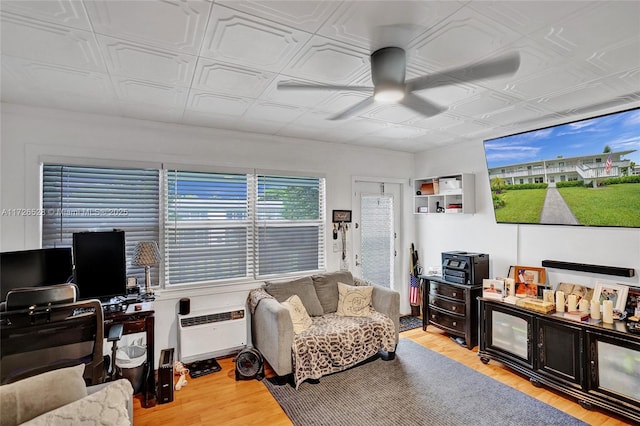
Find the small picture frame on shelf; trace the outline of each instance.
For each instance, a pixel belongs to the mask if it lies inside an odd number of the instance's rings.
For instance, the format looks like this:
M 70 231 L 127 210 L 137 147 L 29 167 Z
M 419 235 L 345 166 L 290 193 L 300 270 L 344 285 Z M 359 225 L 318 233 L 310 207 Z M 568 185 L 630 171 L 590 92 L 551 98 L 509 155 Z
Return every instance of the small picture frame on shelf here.
M 488 298 L 497 299 L 501 300 L 505 295 L 505 282 L 501 279 L 483 279 L 483 297 Z
M 513 275 L 512 278 L 514 278 L 517 283 L 522 283 L 543 285 L 546 284 L 546 269 L 543 267 L 537 267 L 516 265 L 512 271 Z
M 640 288 L 636 287 L 629 287 L 628 292 L 626 304 L 626 311 L 629 316 L 638 316 L 636 312 L 640 312 Z
M 629 288 L 628 286 L 621 284 L 602 283 L 598 282 L 595 287 L 593 296 L 594 300 L 598 300 L 601 306 L 604 300 L 612 300 L 614 309 L 621 311 L 625 310 L 627 303 L 627 296 Z

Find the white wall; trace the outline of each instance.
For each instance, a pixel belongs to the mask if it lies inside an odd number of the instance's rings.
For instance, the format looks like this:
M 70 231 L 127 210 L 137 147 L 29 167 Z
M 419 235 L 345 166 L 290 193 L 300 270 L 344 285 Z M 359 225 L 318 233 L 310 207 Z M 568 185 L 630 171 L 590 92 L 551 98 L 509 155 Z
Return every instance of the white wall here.
M 405 219 L 404 241 L 411 241 L 414 228 L 410 205 L 412 201 L 409 181 L 413 174 L 413 155 L 392 151 L 204 128 L 28 107 L 2 103 L 0 151 L 0 209 L 27 208 L 38 208 L 40 201 L 40 164 L 42 156 L 76 157 L 112 161 L 140 161 L 160 163 L 180 163 L 323 173 L 326 177 L 327 201 L 327 221 L 331 220 L 331 209 L 351 209 L 351 188 L 353 175 L 405 180 Z M 249 289 L 257 287 L 259 283 L 248 283 L 241 285 L 226 285 L 187 291 L 167 291 L 160 293 L 156 303 L 156 360 L 161 349 L 177 346 L 176 318 L 178 298 L 191 297 L 193 309 L 244 305 Z M 36 217 L 0 216 L 0 251 L 6 251 L 36 248 L 40 247 L 40 220 Z M 327 271 L 339 269 L 339 254 L 331 250 L 332 227 L 327 222 Z M 401 285 L 402 312 L 409 312 L 407 286 Z
M 637 276 L 630 278 L 616 277 L 552 269 L 547 269 L 548 281 L 555 286 L 559 282 L 577 283 L 593 287 L 597 281 L 637 285 L 640 281 L 640 229 L 620 228 L 596 228 L 548 225 L 497 224 L 494 216 L 482 140 L 452 145 L 420 153 L 415 156 L 415 178 L 421 178 L 465 172 L 475 174 L 475 192 L 476 214 L 463 216 L 445 215 L 420 216 L 416 218 L 416 229 L 423 266 L 441 264 L 441 251 L 460 250 L 486 253 L 490 254 L 490 277 L 505 276 L 510 265 L 541 266 L 541 261 L 547 259 L 580 263 L 634 268 Z

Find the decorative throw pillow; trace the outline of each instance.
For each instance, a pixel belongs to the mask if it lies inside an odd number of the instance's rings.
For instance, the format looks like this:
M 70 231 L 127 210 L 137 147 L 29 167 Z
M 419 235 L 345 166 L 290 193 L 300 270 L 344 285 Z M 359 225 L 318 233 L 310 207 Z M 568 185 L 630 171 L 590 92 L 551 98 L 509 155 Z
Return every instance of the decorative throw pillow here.
M 308 314 L 312 316 L 320 316 L 325 313 L 316 293 L 312 278 L 308 276 L 291 281 L 283 282 L 266 282 L 264 286 L 265 291 L 282 303 L 293 295 L 298 295 L 305 307 Z
M 281 304 L 289 310 L 289 311 L 293 324 L 294 333 L 298 334 L 306 330 L 312 325 L 312 321 L 300 299 L 297 295 L 293 295 Z
M 129 381 L 124 378 L 110 383 L 102 389 L 81 399 L 41 415 L 25 423 L 24 426 L 42 426 L 75 424 L 92 425 L 127 426 L 132 423 L 128 412 L 128 400 L 132 397 L 133 389 Z
M 317 295 L 317 296 L 325 314 L 329 313 L 333 313 L 337 311 L 338 301 L 338 281 L 348 285 L 353 285 L 353 277 L 350 271 L 339 271 L 322 274 L 312 276 L 313 282 Z
M 73 367 L 63 368 L 47 372 L 9 384 L 0 386 L 0 425 L 19 424 L 32 419 L 42 414 L 83 398 L 88 394 L 83 376 L 85 365 L 80 364 Z
M 338 301 L 338 306 L 336 314 L 342 316 L 346 316 L 359 317 L 368 316 L 373 313 L 372 302 L 372 297 L 373 287 L 367 286 L 352 286 L 339 282 L 338 287 L 339 296 Z

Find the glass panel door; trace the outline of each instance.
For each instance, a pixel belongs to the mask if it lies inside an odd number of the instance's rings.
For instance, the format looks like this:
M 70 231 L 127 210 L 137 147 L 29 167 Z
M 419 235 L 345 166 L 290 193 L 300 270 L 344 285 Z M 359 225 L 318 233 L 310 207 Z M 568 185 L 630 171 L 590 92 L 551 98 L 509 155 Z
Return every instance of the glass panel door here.
M 381 195 L 361 194 L 361 242 L 362 264 L 362 278 L 386 287 L 391 287 L 394 271 L 394 244 L 393 221 L 393 197 L 389 195 Z

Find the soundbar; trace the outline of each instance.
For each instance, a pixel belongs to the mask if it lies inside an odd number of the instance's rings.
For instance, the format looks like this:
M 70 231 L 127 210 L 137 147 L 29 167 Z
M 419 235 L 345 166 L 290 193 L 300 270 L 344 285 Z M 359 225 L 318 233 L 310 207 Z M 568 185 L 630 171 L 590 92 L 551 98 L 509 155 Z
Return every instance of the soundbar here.
M 542 266 L 552 268 L 570 270 L 585 272 L 624 277 L 633 277 L 636 271 L 632 268 L 617 267 L 587 264 L 550 260 L 542 260 Z

